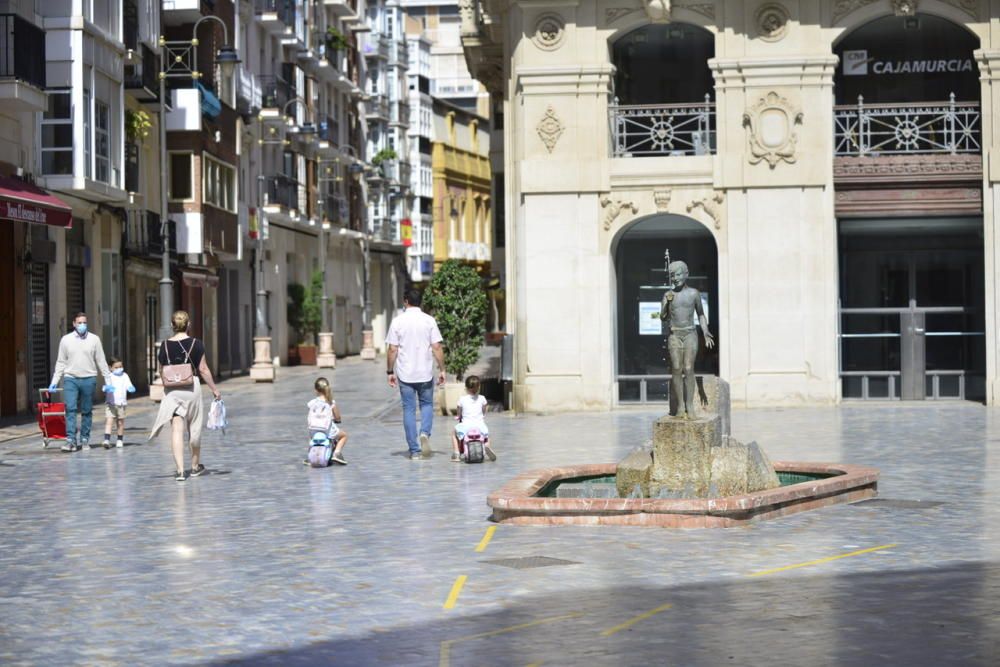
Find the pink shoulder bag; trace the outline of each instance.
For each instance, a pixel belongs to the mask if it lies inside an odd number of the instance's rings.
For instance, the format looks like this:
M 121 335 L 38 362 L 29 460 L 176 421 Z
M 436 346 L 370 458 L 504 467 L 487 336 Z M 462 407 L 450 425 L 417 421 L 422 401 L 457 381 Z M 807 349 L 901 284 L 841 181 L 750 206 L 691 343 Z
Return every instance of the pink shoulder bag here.
M 194 386 L 194 372 L 190 360 L 190 352 L 193 348 L 193 341 L 190 349 L 185 349 L 182 343 L 177 341 L 180 346 L 185 353 L 185 363 L 179 364 L 163 365 L 161 375 L 162 383 L 165 388 L 181 388 Z M 165 346 L 168 341 L 164 341 Z M 169 354 L 167 358 L 169 361 Z

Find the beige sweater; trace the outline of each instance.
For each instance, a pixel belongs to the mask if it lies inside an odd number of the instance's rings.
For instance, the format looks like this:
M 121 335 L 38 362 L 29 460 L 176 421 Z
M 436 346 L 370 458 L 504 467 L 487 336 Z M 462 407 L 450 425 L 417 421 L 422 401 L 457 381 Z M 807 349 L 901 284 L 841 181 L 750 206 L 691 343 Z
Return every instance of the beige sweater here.
M 51 384 L 56 386 L 64 376 L 79 378 L 95 377 L 100 373 L 104 378 L 105 384 L 110 384 L 111 375 L 99 337 L 89 332 L 82 339 L 75 331 L 63 336 L 60 342 L 56 364 Z

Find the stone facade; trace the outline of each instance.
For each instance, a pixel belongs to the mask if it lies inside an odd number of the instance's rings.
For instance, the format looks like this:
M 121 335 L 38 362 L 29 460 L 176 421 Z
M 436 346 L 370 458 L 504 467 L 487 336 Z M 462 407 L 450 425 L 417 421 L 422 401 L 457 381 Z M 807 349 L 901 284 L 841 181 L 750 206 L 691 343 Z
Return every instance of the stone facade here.
M 836 404 L 842 395 L 838 353 L 838 241 L 834 157 L 833 80 L 839 63 L 834 48 L 841 36 L 880 17 L 901 13 L 889 0 L 862 2 L 793 2 L 729 1 L 641 3 L 637 0 L 589 0 L 578 3 L 480 1 L 475 25 L 462 32 L 470 69 L 503 104 L 505 127 L 507 318 L 515 338 L 515 408 L 522 410 L 610 409 L 618 405 L 615 246 L 632 224 L 659 214 L 676 214 L 695 220 L 710 233 L 717 247 L 719 304 L 712 327 L 719 333 L 719 374 L 730 382 L 734 406 Z M 714 82 L 715 154 L 615 157 L 608 117 L 614 101 L 613 45 L 621 36 L 650 23 L 681 23 L 701 27 L 714 35 L 714 56 L 708 62 Z M 984 159 L 999 146 L 993 127 L 982 124 L 984 249 L 986 265 L 986 391 L 989 404 L 1000 398 L 1000 374 L 997 369 L 999 314 L 994 267 L 1000 247 L 994 228 L 994 209 L 1000 201 L 1000 161 Z M 994 37 L 1000 17 L 987 3 L 922 0 L 916 10 L 963 25 L 981 40 L 976 56 L 982 76 L 982 115 L 987 119 L 998 96 Z M 928 195 L 953 214 L 968 210 L 969 188 Z M 871 207 L 870 193 L 846 198 Z

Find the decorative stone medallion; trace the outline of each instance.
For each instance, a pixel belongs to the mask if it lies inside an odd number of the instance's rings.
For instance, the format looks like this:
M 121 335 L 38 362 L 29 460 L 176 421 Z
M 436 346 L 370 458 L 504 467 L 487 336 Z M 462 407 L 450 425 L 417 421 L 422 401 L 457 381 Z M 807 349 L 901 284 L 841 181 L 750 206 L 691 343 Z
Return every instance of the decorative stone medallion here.
M 549 105 L 546 110 L 544 115 L 536 127 L 536 131 L 549 152 L 552 153 L 558 140 L 565 129 L 565 127 L 554 111 L 553 107 Z
M 758 35 L 762 40 L 770 42 L 778 41 L 785 37 L 788 31 L 788 25 L 790 17 L 788 10 L 782 5 L 775 3 L 766 3 L 758 8 L 755 14 L 755 23 Z
M 798 137 L 796 128 L 802 124 L 803 114 L 786 99 L 773 91 L 760 99 L 756 104 L 745 111 L 743 117 L 743 124 L 747 132 L 749 160 L 752 165 L 765 160 L 773 170 L 780 161 L 794 163 Z
M 558 14 L 550 13 L 545 13 L 538 18 L 535 24 L 535 31 L 532 40 L 537 47 L 543 50 L 551 51 L 560 47 L 565 36 L 565 25 L 563 20 Z

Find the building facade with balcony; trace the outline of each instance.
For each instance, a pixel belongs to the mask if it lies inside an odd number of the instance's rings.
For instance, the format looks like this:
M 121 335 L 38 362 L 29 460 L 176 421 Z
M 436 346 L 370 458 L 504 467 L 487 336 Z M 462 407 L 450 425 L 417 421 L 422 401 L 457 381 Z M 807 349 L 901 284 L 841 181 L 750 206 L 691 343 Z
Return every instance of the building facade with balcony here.
M 990 166 L 1000 143 L 990 122 L 996 90 L 996 10 L 990 3 L 941 1 L 761 2 L 503 3 L 485 0 L 463 12 L 462 34 L 471 71 L 488 86 L 504 118 L 508 322 L 515 337 L 514 400 L 518 409 L 606 409 L 632 402 L 666 400 L 669 372 L 656 310 L 666 286 L 663 251 L 688 263 L 691 284 L 701 290 L 717 347 L 700 353 L 696 371 L 729 380 L 734 403 L 742 405 L 834 404 L 844 400 L 972 399 L 994 404 L 1000 400 L 1000 304 L 996 282 L 996 170 Z
M 39 119 L 49 108 L 46 93 L 46 33 L 43 22 L 34 13 L 32 3 L 15 3 L 4 4 L 0 19 L 0 114 L 0 286 L 0 316 L 5 324 L 0 329 L 0 418 L 27 411 L 37 399 L 36 388 L 48 386 L 47 374 L 51 377 L 54 343 L 62 332 L 61 326 L 66 320 L 65 295 L 52 279 L 61 269 L 59 259 L 65 262 L 66 228 L 73 221 L 70 206 L 44 190 L 39 153 Z
M 430 92 L 430 41 L 424 36 L 422 23 L 408 16 L 407 25 L 410 63 L 407 76 L 410 111 L 410 126 L 408 131 L 411 169 L 410 186 L 413 197 L 411 207 L 411 243 L 407 251 L 410 280 L 416 283 L 425 283 L 432 275 L 434 263 L 434 241 L 432 147 L 434 125 L 433 120 L 433 102 Z
M 484 278 L 490 274 L 492 241 L 492 200 L 489 149 L 490 133 L 485 119 L 442 100 L 434 99 L 432 104 L 434 129 L 432 148 L 434 262 L 437 266 L 450 259 L 455 259 L 474 267 Z
M 368 231 L 371 237 L 368 252 L 369 325 L 373 334 L 373 345 L 376 350 L 384 350 L 384 338 L 390 322 L 401 301 L 402 292 L 408 277 L 402 230 L 411 219 L 410 166 L 407 130 L 410 123 L 407 72 L 409 60 L 406 37 L 405 14 L 396 0 L 374 0 L 366 5 L 366 31 L 361 41 L 364 71 L 366 134 L 366 159 L 375 167 L 367 173 Z

